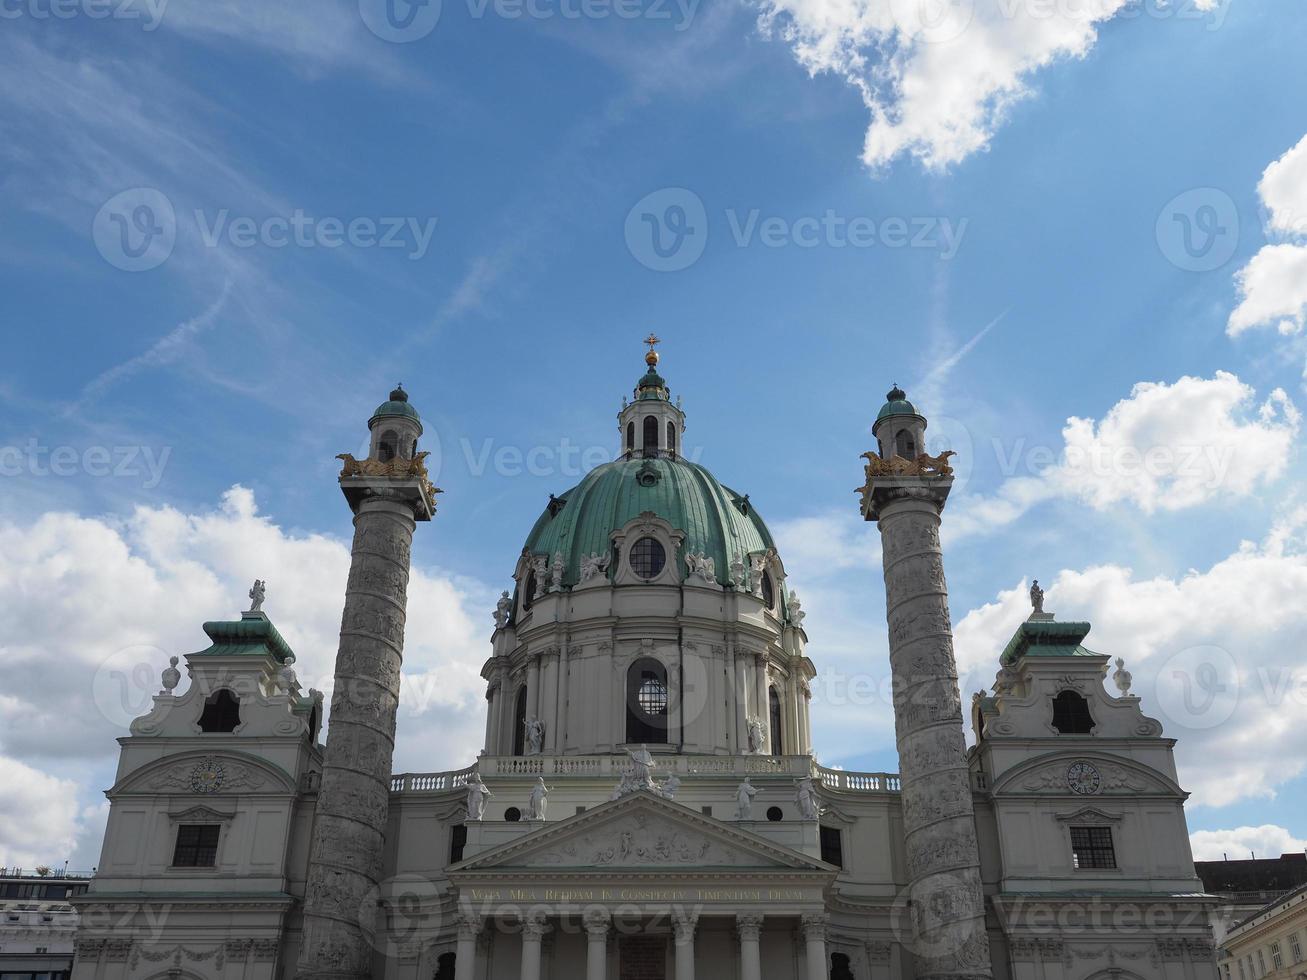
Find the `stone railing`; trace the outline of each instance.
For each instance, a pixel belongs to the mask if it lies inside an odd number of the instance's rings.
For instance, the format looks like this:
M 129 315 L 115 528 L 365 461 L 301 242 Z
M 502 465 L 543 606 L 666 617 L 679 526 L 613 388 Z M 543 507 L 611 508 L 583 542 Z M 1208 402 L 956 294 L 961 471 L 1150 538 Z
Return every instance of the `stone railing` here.
M 809 776 L 816 777 L 826 789 L 859 793 L 899 793 L 900 786 L 898 774 L 851 772 L 821 767 L 809 756 L 735 756 L 655 754 L 657 775 L 753 777 L 779 776 L 792 779 Z M 469 774 L 476 770 L 483 777 L 592 777 L 618 779 L 633 768 L 627 755 L 574 755 L 570 756 L 482 756 L 474 766 L 452 772 L 395 775 L 392 779 L 391 793 L 445 792 L 463 788 Z

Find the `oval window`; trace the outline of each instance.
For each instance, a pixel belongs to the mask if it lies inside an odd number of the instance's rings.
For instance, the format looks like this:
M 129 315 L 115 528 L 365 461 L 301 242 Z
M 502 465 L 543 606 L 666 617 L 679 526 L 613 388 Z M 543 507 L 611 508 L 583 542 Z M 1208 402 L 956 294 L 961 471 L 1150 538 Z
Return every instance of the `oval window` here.
M 632 569 L 637 576 L 646 579 L 651 579 L 657 576 L 663 569 L 666 563 L 666 553 L 661 543 L 652 537 L 644 537 L 637 541 L 631 550 L 629 559 Z

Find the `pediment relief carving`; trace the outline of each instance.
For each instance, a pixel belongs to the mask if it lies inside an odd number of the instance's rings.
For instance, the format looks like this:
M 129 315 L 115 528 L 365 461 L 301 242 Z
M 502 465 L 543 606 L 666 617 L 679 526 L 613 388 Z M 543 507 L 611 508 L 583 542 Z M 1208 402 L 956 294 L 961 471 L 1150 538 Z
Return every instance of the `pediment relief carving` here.
M 1180 792 L 1167 778 L 1150 770 L 1102 756 L 1067 755 L 1005 775 L 995 785 L 993 791 L 998 794 L 1016 791 L 1026 793 L 1046 793 L 1053 792 L 1084 797 L 1157 793 L 1174 794 Z
M 162 759 L 130 774 L 112 792 L 146 792 L 205 796 L 256 791 L 285 792 L 294 788 L 288 778 L 269 764 L 232 753 L 190 753 L 183 756 Z

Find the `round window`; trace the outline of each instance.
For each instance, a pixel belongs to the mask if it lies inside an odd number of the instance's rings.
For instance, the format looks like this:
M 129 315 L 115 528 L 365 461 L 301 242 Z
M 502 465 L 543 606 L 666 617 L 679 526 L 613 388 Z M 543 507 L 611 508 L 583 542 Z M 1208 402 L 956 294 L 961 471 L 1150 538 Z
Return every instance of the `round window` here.
M 505 812 L 504 820 L 508 822 L 519 822 L 522 818 L 522 813 L 520 809 L 516 807 L 509 807 Z
M 635 574 L 644 579 L 651 579 L 657 576 L 663 569 L 666 563 L 666 553 L 661 543 L 652 537 L 644 537 L 637 541 L 632 548 L 630 554 L 630 563 Z
M 771 822 L 779 822 L 783 820 L 783 812 L 780 807 L 772 806 L 766 812 L 767 820 Z

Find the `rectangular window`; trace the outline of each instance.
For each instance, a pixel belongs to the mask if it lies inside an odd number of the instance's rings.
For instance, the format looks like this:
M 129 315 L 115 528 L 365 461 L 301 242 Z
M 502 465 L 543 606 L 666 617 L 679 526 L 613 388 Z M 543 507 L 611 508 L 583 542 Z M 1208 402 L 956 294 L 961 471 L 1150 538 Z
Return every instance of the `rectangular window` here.
M 842 833 L 839 828 L 823 826 L 820 829 L 820 838 L 821 860 L 842 869 L 843 865 L 842 850 Z
M 214 867 L 216 863 L 216 854 L 220 830 L 220 826 L 214 825 L 180 825 L 178 830 L 173 862 L 173 867 Z
M 1302 954 L 1300 942 L 1298 933 L 1290 934 L 1289 940 L 1292 959 L 1295 964 L 1302 962 Z
M 1265 960 L 1264 951 L 1259 948 L 1256 952 L 1259 976 L 1264 977 L 1267 972 Z
M 1281 949 L 1279 942 L 1273 942 L 1271 945 L 1271 950 L 1273 965 L 1275 970 L 1279 970 L 1283 967 L 1283 963 Z
M 1076 869 L 1115 869 L 1116 865 L 1111 827 L 1071 827 L 1070 832 L 1073 855 L 1073 864 Z
M 464 856 L 464 852 L 467 841 L 467 828 L 464 823 L 451 827 L 450 851 L 449 860 L 451 864 L 461 862 Z
M 1247 974 L 1244 961 L 1241 959 L 1237 961 L 1240 980 L 1248 980 Z

